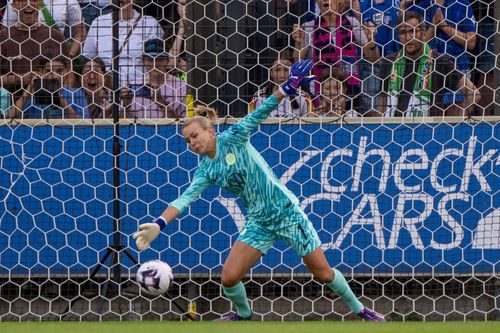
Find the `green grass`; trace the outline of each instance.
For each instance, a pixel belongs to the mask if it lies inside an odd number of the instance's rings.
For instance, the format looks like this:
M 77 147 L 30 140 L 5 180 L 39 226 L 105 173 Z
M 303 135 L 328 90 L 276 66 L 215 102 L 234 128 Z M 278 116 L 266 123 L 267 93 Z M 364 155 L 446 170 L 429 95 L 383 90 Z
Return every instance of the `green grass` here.
M 91 333 L 95 332 L 100 333 L 205 333 L 294 333 L 302 332 L 311 333 L 362 333 L 366 332 L 375 333 L 386 333 L 390 332 L 409 333 L 441 332 L 460 333 L 473 333 L 500 332 L 500 321 L 494 322 L 449 322 L 445 323 L 437 322 L 391 322 L 387 323 L 339 322 L 234 322 L 224 323 L 202 322 L 105 322 L 101 323 L 95 322 L 44 322 L 0 323 L 0 333 L 22 333 L 26 332 L 41 333 Z

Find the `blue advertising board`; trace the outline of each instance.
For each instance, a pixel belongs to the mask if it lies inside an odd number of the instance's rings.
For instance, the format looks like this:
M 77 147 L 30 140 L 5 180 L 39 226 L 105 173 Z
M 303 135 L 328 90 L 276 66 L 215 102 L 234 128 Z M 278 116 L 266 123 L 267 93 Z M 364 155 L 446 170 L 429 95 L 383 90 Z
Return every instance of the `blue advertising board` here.
M 500 269 L 500 126 L 492 123 L 464 124 L 420 124 L 346 125 L 326 124 L 266 124 L 253 134 L 251 142 L 261 153 L 283 183 L 296 194 L 319 234 L 328 260 L 342 271 L 357 274 L 446 274 L 495 273 Z M 112 126 L 33 126 L 0 126 L 0 274 L 87 274 L 98 262 L 113 239 L 113 183 Z M 240 201 L 218 188 L 211 187 L 183 214 L 178 223 L 169 224 L 150 250 L 138 254 L 131 236 L 140 223 L 151 221 L 188 186 L 199 160 L 195 154 L 189 152 L 177 126 L 152 126 L 132 125 L 121 129 L 120 181 L 121 217 L 119 224 L 121 242 L 141 261 L 151 258 L 160 258 L 170 263 L 176 273 L 220 273 L 224 260 L 244 221 L 245 210 Z M 294 251 L 281 241 L 254 267 L 254 273 L 307 271 Z M 122 265 L 133 268 L 133 263 L 123 256 Z M 229 125 L 220 125 L 218 130 L 222 131 Z

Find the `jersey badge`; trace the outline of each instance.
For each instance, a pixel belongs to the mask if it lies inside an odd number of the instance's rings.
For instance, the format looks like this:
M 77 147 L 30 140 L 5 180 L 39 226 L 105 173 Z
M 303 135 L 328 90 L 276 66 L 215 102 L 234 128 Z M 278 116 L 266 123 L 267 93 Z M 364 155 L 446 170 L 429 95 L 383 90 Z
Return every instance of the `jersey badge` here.
M 230 153 L 228 153 L 225 157 L 226 163 L 229 165 L 234 165 L 236 162 L 236 158 L 234 154 Z

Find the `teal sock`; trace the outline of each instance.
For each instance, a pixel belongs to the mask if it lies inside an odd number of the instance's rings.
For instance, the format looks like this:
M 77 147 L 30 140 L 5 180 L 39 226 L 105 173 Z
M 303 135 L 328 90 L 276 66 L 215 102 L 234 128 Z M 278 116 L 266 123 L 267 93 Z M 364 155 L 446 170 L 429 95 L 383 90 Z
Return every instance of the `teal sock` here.
M 233 287 L 223 287 L 224 293 L 233 303 L 239 316 L 243 318 L 247 318 L 251 316 L 252 312 L 248 301 L 246 291 L 244 286 L 241 281 Z
M 359 313 L 364 307 L 362 303 L 358 300 L 352 291 L 342 273 L 336 269 L 333 269 L 334 273 L 334 280 L 325 284 L 334 292 L 341 297 L 344 302 L 349 306 L 354 313 Z

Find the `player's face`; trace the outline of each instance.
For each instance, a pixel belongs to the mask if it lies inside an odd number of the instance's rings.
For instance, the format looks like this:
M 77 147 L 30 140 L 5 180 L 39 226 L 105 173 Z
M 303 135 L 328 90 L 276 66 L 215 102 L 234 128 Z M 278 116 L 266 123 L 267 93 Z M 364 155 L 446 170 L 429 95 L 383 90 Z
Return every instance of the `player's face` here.
M 213 128 L 205 129 L 200 125 L 200 123 L 195 121 L 188 125 L 183 128 L 182 133 L 191 150 L 198 154 L 207 155 L 211 157 L 215 156 L 216 142 L 215 132 L 214 134 Z

